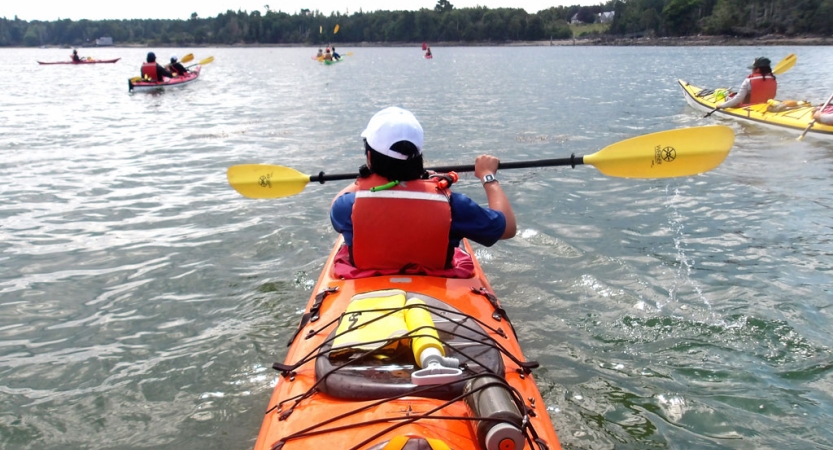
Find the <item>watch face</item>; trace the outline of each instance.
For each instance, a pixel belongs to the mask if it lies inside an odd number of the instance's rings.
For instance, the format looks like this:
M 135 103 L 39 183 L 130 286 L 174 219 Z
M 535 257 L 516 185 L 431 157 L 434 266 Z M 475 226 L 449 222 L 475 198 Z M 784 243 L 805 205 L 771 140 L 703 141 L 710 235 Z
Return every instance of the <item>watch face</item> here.
M 495 181 L 496 179 L 493 174 L 488 174 L 484 176 L 482 180 L 483 184 L 484 184 Z

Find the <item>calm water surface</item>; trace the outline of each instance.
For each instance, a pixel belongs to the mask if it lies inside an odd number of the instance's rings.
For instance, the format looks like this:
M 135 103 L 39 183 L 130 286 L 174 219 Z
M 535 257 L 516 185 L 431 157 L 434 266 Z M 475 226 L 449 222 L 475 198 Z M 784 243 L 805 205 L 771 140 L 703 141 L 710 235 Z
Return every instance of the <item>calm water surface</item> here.
M 176 49 L 175 53 L 215 57 L 196 84 L 157 94 L 128 94 L 126 79 L 135 75 L 147 49 L 82 49 L 97 58 L 122 57 L 116 65 L 38 66 L 35 61 L 67 59 L 70 50 L 0 49 L 0 156 L 0 447 L 7 449 L 246 449 L 252 446 L 277 375 L 269 366 L 280 360 L 335 237 L 327 217 L 330 199 L 344 184 L 311 185 L 295 197 L 259 201 L 242 198 L 227 185 L 224 171 L 233 164 L 264 162 L 289 166 L 306 173 L 354 171 L 362 161 L 359 133 L 375 111 L 394 104 L 414 111 L 426 130 L 426 155 L 432 165 L 468 163 L 485 151 L 510 161 L 587 154 L 624 139 L 651 132 L 716 123 L 686 106 L 676 79 L 706 87 L 739 85 L 754 57 L 766 55 L 775 62 L 794 52 L 799 64 L 780 77 L 779 97 L 823 102 L 832 86 L 822 83 L 833 56 L 825 47 L 633 48 L 435 48 L 433 61 L 414 48 L 338 48 L 353 54 L 337 65 L 323 66 L 310 59 L 316 48 Z M 735 147 L 723 165 L 704 175 L 666 180 L 631 180 L 606 177 L 592 167 L 504 171 L 499 174 L 518 216 L 519 236 L 476 252 L 518 330 L 528 358 L 542 363 L 536 375 L 564 447 L 572 449 L 788 449 L 833 448 L 833 317 L 833 145 L 725 121 L 737 134 Z M 466 175 L 457 189 L 485 203 L 478 180 Z M 171 50 L 153 49 L 165 60 Z

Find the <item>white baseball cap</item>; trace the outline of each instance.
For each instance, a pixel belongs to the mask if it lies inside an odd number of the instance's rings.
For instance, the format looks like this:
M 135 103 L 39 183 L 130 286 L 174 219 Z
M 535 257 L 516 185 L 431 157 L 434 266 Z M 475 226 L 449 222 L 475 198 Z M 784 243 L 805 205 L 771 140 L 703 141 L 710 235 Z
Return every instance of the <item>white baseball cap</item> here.
M 410 157 L 391 149 L 394 144 L 401 141 L 408 141 L 415 145 L 419 154 L 421 156 L 424 136 L 423 130 L 416 118 L 411 112 L 397 107 L 388 107 L 378 112 L 371 118 L 365 130 L 361 133 L 361 137 L 365 138 L 368 144 L 374 151 L 398 160 L 406 160 Z

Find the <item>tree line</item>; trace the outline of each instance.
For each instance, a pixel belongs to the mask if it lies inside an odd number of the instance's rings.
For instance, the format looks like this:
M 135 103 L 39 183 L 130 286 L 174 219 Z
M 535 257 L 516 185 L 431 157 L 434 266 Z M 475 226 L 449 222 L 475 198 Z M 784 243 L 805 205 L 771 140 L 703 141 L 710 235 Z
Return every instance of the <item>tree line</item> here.
M 16 18 L 0 18 L 0 46 L 91 46 L 98 37 L 112 37 L 116 44 L 174 45 L 297 44 L 312 45 L 343 42 L 369 42 L 378 43 L 431 42 L 498 43 L 573 38 L 570 21 L 598 22 L 600 13 L 612 11 L 616 14 L 606 33 L 613 36 L 649 35 L 654 36 L 725 35 L 751 37 L 774 33 L 788 35 L 830 35 L 833 30 L 833 0 L 611 0 L 595 6 L 554 6 L 531 15 L 521 8 L 456 8 L 447 0 L 439 0 L 434 8 L 415 11 L 384 11 L 324 14 L 306 9 L 290 14 L 264 7 L 265 11 L 228 11 L 215 17 L 201 18 L 195 13 L 185 20 L 156 19 L 27 21 Z
M 828 36 L 833 32 L 833 0 L 629 0 L 614 2 L 615 17 L 608 32 L 614 35 L 647 35 L 675 37 L 697 35 L 721 35 L 743 37 L 756 37 L 771 34 L 791 36 L 805 35 Z

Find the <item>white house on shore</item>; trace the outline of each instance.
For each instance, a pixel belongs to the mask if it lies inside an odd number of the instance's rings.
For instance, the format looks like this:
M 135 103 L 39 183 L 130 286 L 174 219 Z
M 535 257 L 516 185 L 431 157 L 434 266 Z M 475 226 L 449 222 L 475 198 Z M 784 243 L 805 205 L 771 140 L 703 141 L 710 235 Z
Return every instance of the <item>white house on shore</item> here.
M 114 45 L 112 37 L 101 37 L 101 38 L 95 40 L 96 46 L 110 46 Z
M 608 12 L 602 12 L 598 14 L 596 19 L 598 23 L 606 24 L 612 22 L 614 17 L 614 11 L 610 11 Z M 571 17 L 570 24 L 583 24 L 584 22 L 578 19 L 580 14 L 576 13 Z

